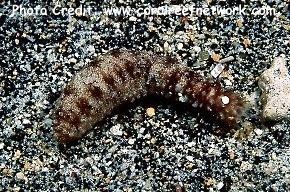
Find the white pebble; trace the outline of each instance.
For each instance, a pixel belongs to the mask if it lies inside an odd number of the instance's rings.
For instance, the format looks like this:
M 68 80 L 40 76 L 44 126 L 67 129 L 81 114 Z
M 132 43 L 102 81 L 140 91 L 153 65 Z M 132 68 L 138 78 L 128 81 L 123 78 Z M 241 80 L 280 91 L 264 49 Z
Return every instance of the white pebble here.
M 110 129 L 110 132 L 114 135 L 121 136 L 123 134 L 122 130 L 119 129 L 121 129 L 121 125 L 119 124 L 115 125 Z
M 193 49 L 196 53 L 199 53 L 201 50 L 201 48 L 197 46 L 194 46 Z
M 181 102 L 187 102 L 188 100 L 189 99 L 185 96 L 184 96 L 180 93 L 178 93 L 178 97 L 179 95 L 178 100 Z
M 151 136 L 148 132 L 144 137 L 144 139 L 151 139 Z
M 183 48 L 183 43 L 178 43 L 177 45 L 177 49 L 180 50 Z
M 44 167 L 43 169 L 42 167 L 42 172 L 48 172 L 50 170 L 46 167 Z
M 140 131 L 139 131 L 142 135 L 144 133 L 145 129 L 146 128 L 140 128 Z
M 90 45 L 89 45 L 87 50 L 92 53 L 95 53 L 95 49 L 94 46 Z
M 14 158 L 17 159 L 19 159 L 21 155 L 21 154 L 20 150 L 17 150 L 14 154 Z
M 23 124 L 30 124 L 30 121 L 28 119 L 24 119 L 23 122 Z
M 24 180 L 25 178 L 25 177 L 24 173 L 20 172 L 19 172 L 17 173 L 16 174 L 16 178 L 20 180 Z
M 275 152 L 274 151 L 271 155 L 271 157 L 273 160 L 277 160 L 277 156 Z
M 193 156 L 186 156 L 186 159 L 191 162 L 195 161 L 194 160 Z
M 132 145 L 135 143 L 135 139 L 129 139 L 128 142 L 131 146 Z
M 223 182 L 219 182 L 217 185 L 217 188 L 218 190 L 222 189 L 224 185 Z
M 220 64 L 217 64 L 211 72 L 211 75 L 215 78 L 216 78 L 221 74 L 225 67 L 223 64 L 219 63 Z
M 233 61 L 235 58 L 233 56 L 229 56 L 229 57 L 224 58 L 219 61 L 219 63 L 225 63 Z
M 71 63 L 77 63 L 77 60 L 74 58 L 70 58 L 69 61 Z
M 228 105 L 230 101 L 229 97 L 226 96 L 222 96 L 221 99 L 222 103 L 226 105 L 227 103 Z
M 192 147 L 194 144 L 194 142 L 191 142 L 187 143 L 188 148 L 189 147 Z
M 256 129 L 254 130 L 257 135 L 262 135 L 263 131 L 264 130 L 258 129 Z
M 4 143 L 0 143 L 0 149 L 3 149 L 4 147 Z
M 232 86 L 232 82 L 228 79 L 225 79 L 224 81 L 226 86 Z
M 165 52 L 170 52 L 171 49 L 169 43 L 167 42 L 165 42 L 163 47 Z

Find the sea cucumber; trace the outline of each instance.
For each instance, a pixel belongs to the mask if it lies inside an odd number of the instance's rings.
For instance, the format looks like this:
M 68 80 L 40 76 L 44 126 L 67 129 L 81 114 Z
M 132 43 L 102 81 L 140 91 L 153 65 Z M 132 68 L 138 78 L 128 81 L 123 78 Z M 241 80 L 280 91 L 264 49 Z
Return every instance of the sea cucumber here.
M 77 73 L 65 87 L 60 97 L 57 101 L 54 113 L 54 133 L 57 140 L 61 143 L 68 143 L 76 141 L 81 138 L 93 128 L 96 123 L 101 121 L 113 111 L 117 107 L 127 102 L 131 103 L 140 98 L 150 95 L 159 95 L 171 98 L 175 100 L 185 102 L 209 115 L 220 123 L 220 125 L 231 129 L 236 126 L 240 118 L 240 113 L 243 108 L 243 99 L 237 94 L 231 91 L 224 91 L 219 82 L 209 80 L 205 79 L 188 66 L 182 64 L 176 59 L 166 56 L 158 56 L 150 52 L 140 51 L 129 51 L 124 49 L 112 51 L 103 55 L 94 60 L 88 65 Z

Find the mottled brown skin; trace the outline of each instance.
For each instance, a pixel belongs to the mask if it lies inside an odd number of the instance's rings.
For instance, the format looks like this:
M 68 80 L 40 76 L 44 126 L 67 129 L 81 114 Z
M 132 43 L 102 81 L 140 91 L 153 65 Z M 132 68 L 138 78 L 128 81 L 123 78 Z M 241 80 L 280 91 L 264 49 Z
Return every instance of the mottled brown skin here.
M 177 100 L 182 100 L 190 104 L 194 107 L 199 108 L 212 116 L 224 126 L 232 128 L 237 124 L 240 116 L 240 112 L 243 107 L 243 101 L 239 96 L 232 92 L 227 92 L 223 91 L 219 83 L 211 82 L 204 79 L 187 66 L 180 64 L 175 60 L 169 57 L 157 56 L 147 52 L 132 52 L 125 50 L 119 51 L 113 51 L 101 56 L 79 72 L 68 84 L 64 89 L 56 105 L 54 126 L 55 136 L 60 143 L 68 143 L 73 142 L 83 137 L 87 132 L 93 128 L 96 123 L 102 121 L 106 116 L 110 115 L 113 110 L 122 104 L 128 102 L 134 102 L 135 100 L 148 95 L 160 95 L 173 98 Z M 230 102 L 227 104 L 223 104 L 221 96 L 227 96 Z

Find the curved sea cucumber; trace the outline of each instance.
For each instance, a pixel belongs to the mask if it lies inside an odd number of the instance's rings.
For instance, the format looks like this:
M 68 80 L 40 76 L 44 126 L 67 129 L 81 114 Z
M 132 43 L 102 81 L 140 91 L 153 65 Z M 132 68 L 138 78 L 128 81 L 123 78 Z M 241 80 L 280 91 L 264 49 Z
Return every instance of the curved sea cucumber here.
M 112 112 L 112 110 L 124 103 L 129 102 L 134 102 L 135 100 L 148 95 L 159 95 L 172 98 L 176 100 L 185 102 L 214 117 L 221 125 L 230 129 L 236 126 L 240 117 L 240 113 L 243 108 L 243 99 L 232 91 L 224 91 L 219 83 L 204 79 L 190 68 L 181 64 L 175 59 L 164 56 L 158 56 L 148 52 L 134 52 L 126 50 L 120 50 L 118 51 L 112 51 L 99 57 L 77 73 L 64 89 L 60 97 L 56 102 L 54 126 L 55 136 L 60 143 L 69 143 L 77 140 L 83 137 L 96 123 L 101 121 Z

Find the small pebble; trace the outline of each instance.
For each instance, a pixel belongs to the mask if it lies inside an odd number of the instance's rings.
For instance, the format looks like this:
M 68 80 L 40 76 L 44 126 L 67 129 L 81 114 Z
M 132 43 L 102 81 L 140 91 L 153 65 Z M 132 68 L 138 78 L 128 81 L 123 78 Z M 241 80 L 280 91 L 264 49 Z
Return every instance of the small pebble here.
M 21 190 L 21 188 L 20 187 L 16 187 L 12 190 L 16 192 L 17 192 Z
M 114 135 L 119 136 L 123 135 L 123 131 L 121 129 L 121 125 L 119 124 L 112 126 L 110 130 L 110 132 Z
M 205 185 L 206 187 L 210 187 L 214 185 L 216 181 L 212 178 L 206 178 L 205 181 Z
M 21 154 L 20 150 L 17 150 L 14 154 L 14 158 L 17 159 L 19 159 L 21 155 Z
M 135 143 L 136 139 L 129 139 L 128 142 L 131 146 L 132 145 Z
M 222 96 L 221 99 L 222 103 L 226 105 L 229 104 L 230 100 L 229 97 L 225 96 Z
M 146 109 L 146 112 L 147 116 L 151 117 L 155 115 L 155 109 L 151 107 L 150 107 Z
M 165 52 L 170 52 L 171 49 L 169 43 L 167 42 L 165 42 L 163 47 Z
M 224 81 L 226 86 L 232 86 L 233 85 L 231 81 L 229 79 L 225 79 Z
M 140 128 L 139 132 L 141 133 L 139 134 L 143 134 L 145 130 L 145 128 L 141 127 L 143 128 Z
M 192 49 L 197 53 L 199 53 L 201 50 L 202 49 L 198 46 L 194 46 Z
M 273 160 L 277 160 L 277 155 L 274 151 L 271 155 L 271 157 Z
M 243 20 L 239 19 L 236 21 L 238 27 L 241 28 L 243 27 Z
M 259 136 L 263 134 L 263 130 L 259 129 L 255 129 L 254 132 Z
M 186 159 L 191 162 L 195 161 L 194 160 L 194 157 L 192 156 L 186 156 Z
M 242 172 L 244 172 L 248 170 L 251 170 L 253 166 L 250 162 L 244 161 L 243 161 L 240 166 L 241 173 Z
M 3 144 L 5 143 L 0 143 L 0 149 L 3 149 L 5 145 Z
M 219 63 L 220 64 L 217 64 L 211 72 L 211 75 L 215 78 L 216 78 L 221 74 L 225 67 L 223 64 Z
M 155 144 L 157 140 L 155 139 L 157 138 L 152 137 L 154 138 L 151 138 L 150 142 L 151 144 Z
M 244 43 L 245 48 L 247 48 L 251 45 L 251 41 L 250 40 L 246 38 L 246 39 L 243 40 L 243 45 Z
M 24 119 L 23 122 L 23 124 L 30 124 L 30 121 L 28 119 Z
M 219 62 L 221 58 L 222 57 L 218 54 L 215 53 L 211 55 L 211 58 L 214 60 L 212 61 Z
M 194 142 L 190 142 L 188 143 L 187 144 L 188 147 L 193 147 L 195 143 Z
M 235 154 L 233 150 L 229 150 L 228 155 L 229 153 L 229 157 L 232 161 L 235 157 Z
M 183 48 L 183 43 L 178 43 L 177 45 L 177 49 L 180 50 Z
M 230 56 L 225 58 L 224 58 L 220 60 L 219 59 L 219 63 L 227 63 L 232 61 L 236 59 L 232 56 Z
M 25 177 L 24 173 L 20 172 L 19 172 L 17 173 L 16 174 L 16 178 L 20 180 L 24 180 L 25 178 Z
M 216 187 L 217 187 L 218 190 L 222 189 L 224 185 L 224 183 L 223 182 L 219 182 Z
M 200 51 L 198 55 L 199 55 L 199 61 L 204 61 L 208 59 L 209 58 L 209 54 L 208 51 Z
M 75 58 L 70 58 L 69 61 L 71 63 L 77 63 L 77 59 Z

